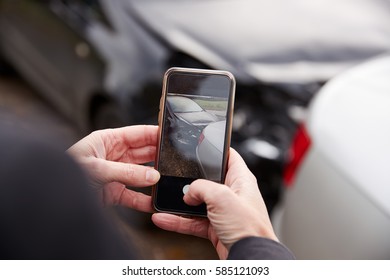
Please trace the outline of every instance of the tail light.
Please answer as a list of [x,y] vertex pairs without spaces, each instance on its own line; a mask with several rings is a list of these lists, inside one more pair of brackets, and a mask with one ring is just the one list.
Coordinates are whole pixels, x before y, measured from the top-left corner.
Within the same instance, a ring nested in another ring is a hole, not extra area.
[[203,142],[204,138],[205,138],[203,133],[201,133],[198,139],[198,144],[201,144]]
[[297,170],[310,146],[311,141],[307,132],[304,125],[299,126],[295,135],[292,142],[289,153],[289,158],[284,171],[283,177],[285,186],[287,187],[291,186],[294,181]]

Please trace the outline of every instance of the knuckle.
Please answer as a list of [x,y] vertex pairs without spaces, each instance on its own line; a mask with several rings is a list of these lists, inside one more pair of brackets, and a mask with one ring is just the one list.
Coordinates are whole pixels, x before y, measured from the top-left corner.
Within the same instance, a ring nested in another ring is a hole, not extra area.
[[215,200],[215,198],[220,199],[222,197],[226,197],[230,195],[231,194],[231,190],[228,186],[224,185],[219,186],[221,187],[216,187],[213,192],[209,192],[210,196],[208,197],[212,200]]
[[135,170],[133,166],[131,165],[125,165],[124,169],[126,177],[132,179],[130,178],[134,178],[135,174]]
[[137,209],[139,205],[139,201],[138,197],[134,191],[127,190],[125,186],[119,200],[119,204],[123,204],[125,200],[126,202],[130,208]]
[[244,176],[237,178],[236,182],[240,185],[244,186],[246,185],[257,184],[257,178],[251,173],[250,173],[246,176]]
[[199,221],[195,221],[191,223],[189,227],[190,232],[195,233],[199,233],[203,231],[203,225],[198,222]]
[[135,209],[138,209],[139,205],[139,201],[138,197],[135,192],[130,192],[131,194],[131,207]]

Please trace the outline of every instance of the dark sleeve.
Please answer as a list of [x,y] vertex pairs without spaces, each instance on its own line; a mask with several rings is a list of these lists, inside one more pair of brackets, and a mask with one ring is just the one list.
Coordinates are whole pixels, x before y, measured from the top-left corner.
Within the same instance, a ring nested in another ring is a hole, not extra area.
[[89,188],[84,174],[75,162],[61,150],[53,148],[39,141],[32,141],[25,135],[12,136],[0,130],[0,175],[0,259],[131,259],[137,256],[131,249],[108,214],[103,211],[94,195]]
[[233,245],[230,250],[228,257],[228,259],[233,260],[291,260],[295,259],[295,258],[291,251],[286,247],[280,243],[267,238],[255,237],[248,237],[240,240]]

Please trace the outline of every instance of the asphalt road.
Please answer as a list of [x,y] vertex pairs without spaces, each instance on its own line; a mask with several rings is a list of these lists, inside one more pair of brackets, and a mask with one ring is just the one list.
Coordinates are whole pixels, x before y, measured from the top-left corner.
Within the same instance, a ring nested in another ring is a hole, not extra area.
[[163,151],[160,155],[161,159],[160,162],[162,163],[159,167],[161,174],[178,177],[184,177],[201,178],[202,175],[198,164],[196,160],[196,153],[195,151],[196,145],[188,144],[182,144],[175,140],[176,135],[173,135],[173,137],[169,137],[166,134],[163,140],[163,145],[162,149]]
[[[20,78],[13,76],[0,76],[0,121],[10,123],[17,122],[23,126],[29,127],[33,126],[38,128],[31,133],[47,133],[60,146],[66,149],[81,137],[71,123],[59,115],[51,106],[41,99],[37,93],[33,90]],[[159,229],[152,224],[150,220],[150,214],[140,213],[127,209],[117,208],[112,210],[119,218],[120,226],[132,240],[134,240],[142,254],[142,258],[147,259],[217,259],[217,256],[210,242],[204,239],[167,232]]]

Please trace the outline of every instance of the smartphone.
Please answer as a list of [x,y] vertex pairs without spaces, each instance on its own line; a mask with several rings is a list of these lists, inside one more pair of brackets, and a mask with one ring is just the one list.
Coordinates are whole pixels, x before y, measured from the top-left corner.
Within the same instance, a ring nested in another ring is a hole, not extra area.
[[190,206],[184,203],[183,197],[190,183],[199,178],[206,179],[221,183],[225,180],[230,143],[235,90],[235,80],[233,75],[226,71],[182,68],[169,68],[164,75],[162,95],[160,102],[159,123],[159,141],[156,155],[155,168],[162,174],[159,181],[153,188],[153,200],[154,208],[159,211],[194,216],[207,216],[206,205]]

